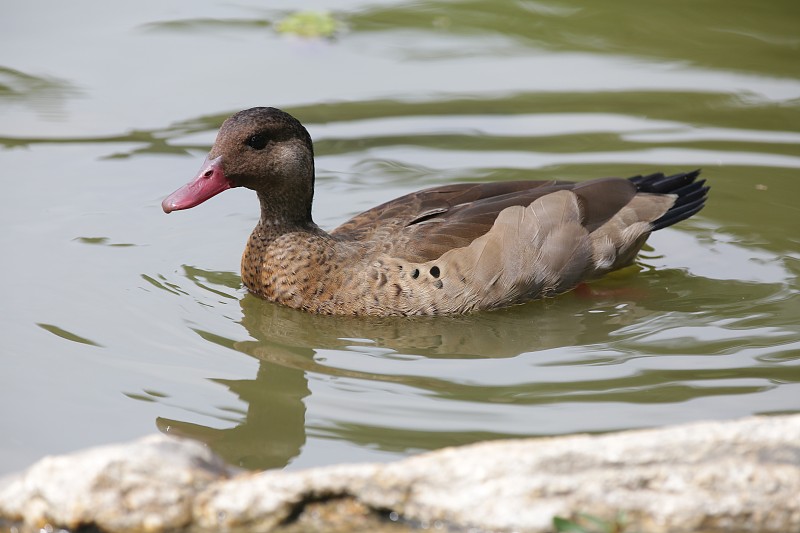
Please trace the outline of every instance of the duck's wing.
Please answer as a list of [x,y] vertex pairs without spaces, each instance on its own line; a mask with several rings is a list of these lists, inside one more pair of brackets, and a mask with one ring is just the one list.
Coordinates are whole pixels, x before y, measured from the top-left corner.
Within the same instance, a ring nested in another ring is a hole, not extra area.
[[428,218],[449,212],[455,207],[482,200],[491,199],[511,193],[517,193],[529,190],[540,190],[561,184],[571,185],[573,182],[541,181],[515,181],[511,182],[487,183],[461,183],[434,187],[418,191],[402,196],[358,214],[331,232],[360,239],[385,226],[402,228],[423,221]]
[[[523,181],[453,185],[431,188],[398,198],[358,215],[331,233],[343,239],[379,242],[384,251],[390,255],[411,261],[420,262],[436,259],[449,250],[467,246],[492,228],[500,212],[512,206],[527,207],[537,200],[562,190],[572,191],[581,209],[580,220],[589,232],[597,229],[619,212],[637,194],[637,186],[628,179],[608,178],[582,183],[559,181]],[[558,219],[565,214],[555,209],[542,213],[542,216]]]
[[501,210],[512,205],[528,205],[537,198],[562,189],[574,188],[574,182],[552,181],[520,181],[489,183],[462,183],[435,187],[404,195],[359,214],[335,229],[330,233],[342,239],[361,241],[382,241],[396,253],[408,248],[402,255],[412,260],[426,260],[442,254],[435,251],[464,246],[489,230]]

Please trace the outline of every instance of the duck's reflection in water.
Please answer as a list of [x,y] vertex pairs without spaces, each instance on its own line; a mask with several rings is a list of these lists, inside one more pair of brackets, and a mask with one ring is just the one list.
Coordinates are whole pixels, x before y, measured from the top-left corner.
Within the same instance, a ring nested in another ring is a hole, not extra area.
[[168,434],[192,438],[206,443],[218,454],[225,458],[229,463],[250,469],[282,468],[298,455],[305,442],[305,405],[302,400],[309,395],[308,383],[303,371],[292,367],[266,362],[261,362],[255,379],[228,380],[218,379],[213,380],[225,386],[248,406],[246,413],[232,428],[217,429],[197,424],[158,417],[157,422],[158,429]]
[[[649,311],[629,301],[623,305],[625,311],[615,312],[621,301],[601,303],[596,299],[588,302],[579,295],[569,294],[554,300],[533,302],[524,306],[491,312],[456,317],[368,318],[317,316],[280,306],[249,295],[241,299],[242,323],[252,340],[240,341],[222,338],[210,332],[199,332],[204,338],[258,359],[261,365],[254,379],[229,380],[213,379],[225,386],[247,405],[247,411],[234,427],[219,429],[159,417],[158,426],[162,431],[204,441],[229,462],[247,468],[282,468],[299,454],[306,441],[306,399],[310,393],[307,376],[318,375],[351,378],[373,382],[397,383],[436,393],[453,387],[447,376],[417,376],[411,368],[405,374],[391,373],[370,372],[335,367],[328,361],[320,362],[314,358],[319,350],[354,351],[382,348],[399,355],[421,356],[433,359],[511,358],[526,352],[605,341],[610,333]],[[364,426],[349,425],[338,438],[387,449],[421,448],[419,431]],[[430,437],[431,448],[444,444],[511,435],[487,434],[478,429],[449,439]],[[586,312],[599,305],[607,310],[601,313]],[[481,400],[471,391],[471,401]]]

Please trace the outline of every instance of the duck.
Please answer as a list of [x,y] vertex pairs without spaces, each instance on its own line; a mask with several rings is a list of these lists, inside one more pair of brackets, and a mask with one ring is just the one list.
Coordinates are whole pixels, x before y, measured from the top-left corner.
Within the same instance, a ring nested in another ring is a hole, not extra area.
[[554,296],[631,264],[650,234],[696,215],[705,205],[709,189],[696,170],[668,175],[660,173],[623,178],[602,178],[586,181],[534,180],[447,184],[409,193],[359,214],[328,233],[312,221],[315,174],[313,142],[306,128],[290,114],[274,107],[256,107],[237,112],[225,120],[195,179],[163,199],[162,207],[165,213],[192,208],[228,189],[242,187],[254,190],[260,203],[261,216],[248,240],[241,258],[241,280],[251,293],[276,303],[317,314],[386,316],[449,315],[496,309]]

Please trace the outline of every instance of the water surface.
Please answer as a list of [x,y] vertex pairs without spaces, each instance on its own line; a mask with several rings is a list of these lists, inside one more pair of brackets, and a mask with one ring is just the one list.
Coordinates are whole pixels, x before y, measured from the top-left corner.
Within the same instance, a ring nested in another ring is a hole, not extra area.
[[[800,411],[800,237],[798,231],[800,184],[800,10],[796,2],[575,2],[561,1],[311,2],[308,8],[331,9],[341,28],[333,39],[304,39],[278,34],[273,25],[292,11],[295,3],[215,2],[64,3],[42,0],[15,4],[0,21],[0,154],[5,186],[0,201],[3,294],[0,373],[3,432],[0,473],[18,470],[43,456],[162,431],[200,439],[235,464],[253,468],[313,466],[348,461],[388,460],[425,450],[486,439],[591,432]],[[315,139],[318,173],[314,220],[329,230],[361,210],[422,187],[464,181],[622,176],[700,167],[714,189],[702,214],[653,235],[636,265],[593,284],[591,290],[496,312],[436,319],[360,319],[311,316],[259,300],[243,290],[238,272],[241,251],[259,213],[250,191],[232,190],[193,210],[164,216],[160,200],[194,175],[225,116],[255,104],[279,106],[299,117]]]

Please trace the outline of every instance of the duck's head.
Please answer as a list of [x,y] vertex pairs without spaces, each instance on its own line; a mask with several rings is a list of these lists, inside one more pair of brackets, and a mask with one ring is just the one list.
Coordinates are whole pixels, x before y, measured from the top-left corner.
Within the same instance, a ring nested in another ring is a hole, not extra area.
[[225,120],[209,153],[200,170],[194,179],[164,199],[161,206],[166,213],[193,207],[230,188],[244,187],[257,191],[263,202],[285,207],[294,207],[309,212],[313,195],[314,175],[313,146],[309,134],[299,121],[287,113],[275,108],[257,107],[238,112]]

